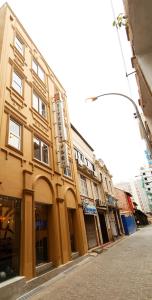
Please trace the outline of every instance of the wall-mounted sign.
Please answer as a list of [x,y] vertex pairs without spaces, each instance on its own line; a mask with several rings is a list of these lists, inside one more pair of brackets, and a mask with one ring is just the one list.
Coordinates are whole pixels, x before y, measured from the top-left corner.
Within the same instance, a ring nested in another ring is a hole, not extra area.
[[60,162],[63,167],[69,166],[68,151],[68,147],[66,143],[64,142],[63,141],[60,145]]
[[59,158],[59,162],[61,165],[61,166],[65,168],[65,167],[69,166],[68,151],[67,138],[67,133],[65,125],[64,112],[64,103],[60,93],[56,93],[54,98],[55,102],[55,109],[56,117],[57,129],[58,135],[57,133],[58,140],[57,138],[57,143],[59,143],[59,154],[60,152]]
[[96,215],[97,214],[97,210],[95,205],[90,201],[88,199],[84,199],[82,202],[83,206],[83,210],[85,214]]

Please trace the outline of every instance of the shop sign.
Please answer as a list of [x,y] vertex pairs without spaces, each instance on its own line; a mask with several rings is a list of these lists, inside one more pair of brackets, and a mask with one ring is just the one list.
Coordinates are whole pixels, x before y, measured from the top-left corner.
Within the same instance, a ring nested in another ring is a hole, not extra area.
[[57,98],[57,95],[55,98],[56,114],[57,123],[58,133],[59,141],[62,142],[66,140],[67,140],[66,128],[65,126],[64,115],[63,104],[63,100],[62,100],[60,95],[59,94]]
[[65,167],[69,166],[68,151],[68,145],[66,144],[67,138],[67,133],[65,125],[64,114],[64,106],[62,98],[60,93],[57,93],[54,98],[55,100],[55,105],[56,117],[58,134],[59,150],[59,157],[60,157],[59,161],[61,165],[61,166],[65,168]]
[[64,142],[60,144],[60,162],[63,167],[65,167],[69,166],[68,151],[68,147],[66,143]]
[[82,203],[83,205],[83,210],[85,214],[96,215],[97,214],[97,210],[95,205],[90,202],[90,201],[85,199],[85,201],[84,199]]

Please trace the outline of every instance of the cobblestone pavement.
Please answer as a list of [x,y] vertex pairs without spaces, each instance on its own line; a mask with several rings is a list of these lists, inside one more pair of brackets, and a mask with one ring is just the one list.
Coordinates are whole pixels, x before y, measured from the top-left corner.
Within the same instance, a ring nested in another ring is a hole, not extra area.
[[64,300],[79,299],[83,300],[87,299],[104,300],[146,300],[152,299],[152,224],[138,231],[134,234],[121,241],[109,249],[94,257],[90,257],[54,278],[41,286],[37,292],[27,299],[40,300]]

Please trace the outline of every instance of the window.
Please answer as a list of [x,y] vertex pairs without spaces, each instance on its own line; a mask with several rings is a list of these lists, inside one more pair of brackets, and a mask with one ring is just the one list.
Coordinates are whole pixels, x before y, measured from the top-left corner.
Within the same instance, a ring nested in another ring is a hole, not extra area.
[[71,172],[71,168],[69,167],[65,167],[64,170],[64,175],[70,177],[72,176]]
[[95,168],[93,164],[86,158],[85,157],[86,165],[88,168],[89,169],[92,171],[95,171]]
[[108,187],[107,178],[105,176],[105,181],[107,190],[108,192]]
[[21,96],[22,94],[22,80],[18,74],[14,71],[13,70],[12,81],[12,86]]
[[43,102],[39,96],[34,93],[33,94],[33,108],[41,115],[45,118],[46,118],[46,106],[44,102]]
[[34,60],[33,60],[32,64],[32,68],[37,75],[38,75],[40,79],[44,82],[45,76],[44,72],[38,63]]
[[48,146],[43,142],[37,138],[34,137],[34,158],[46,164],[48,164],[49,161]]
[[95,199],[99,199],[99,196],[97,184],[94,183],[93,185],[94,187],[94,193]]
[[16,36],[15,39],[15,46],[17,50],[21,53],[22,56],[24,51],[24,46],[21,40]]
[[10,119],[9,122],[9,131],[8,144],[15,148],[19,150],[21,150],[21,127],[17,122],[12,119]]
[[109,183],[111,193],[113,193],[112,189],[112,185],[110,180]]
[[85,196],[88,196],[88,191],[87,187],[86,178],[82,175],[80,175],[80,182],[81,194]]

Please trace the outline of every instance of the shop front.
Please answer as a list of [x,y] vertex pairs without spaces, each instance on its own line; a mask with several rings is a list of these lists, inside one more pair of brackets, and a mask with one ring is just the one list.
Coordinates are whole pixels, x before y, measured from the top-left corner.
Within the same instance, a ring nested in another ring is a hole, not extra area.
[[87,200],[83,200],[83,204],[84,218],[86,230],[87,239],[88,245],[88,249],[90,249],[96,247],[99,243],[97,219],[97,210],[95,206],[91,201]]
[[19,275],[20,261],[20,233],[21,213],[21,200],[13,197],[5,196],[0,195],[0,283],[6,280]]
[[108,202],[107,202],[108,204],[109,218],[111,226],[112,234],[114,238],[114,239],[118,237],[122,234],[122,229],[119,218],[118,217],[118,212],[117,201],[114,197],[110,196],[108,196]]
[[104,206],[102,207],[97,207],[98,215],[99,215],[99,219],[101,231],[103,243],[104,244],[109,242],[109,238],[108,233],[106,218],[107,210],[106,205],[104,208]]

